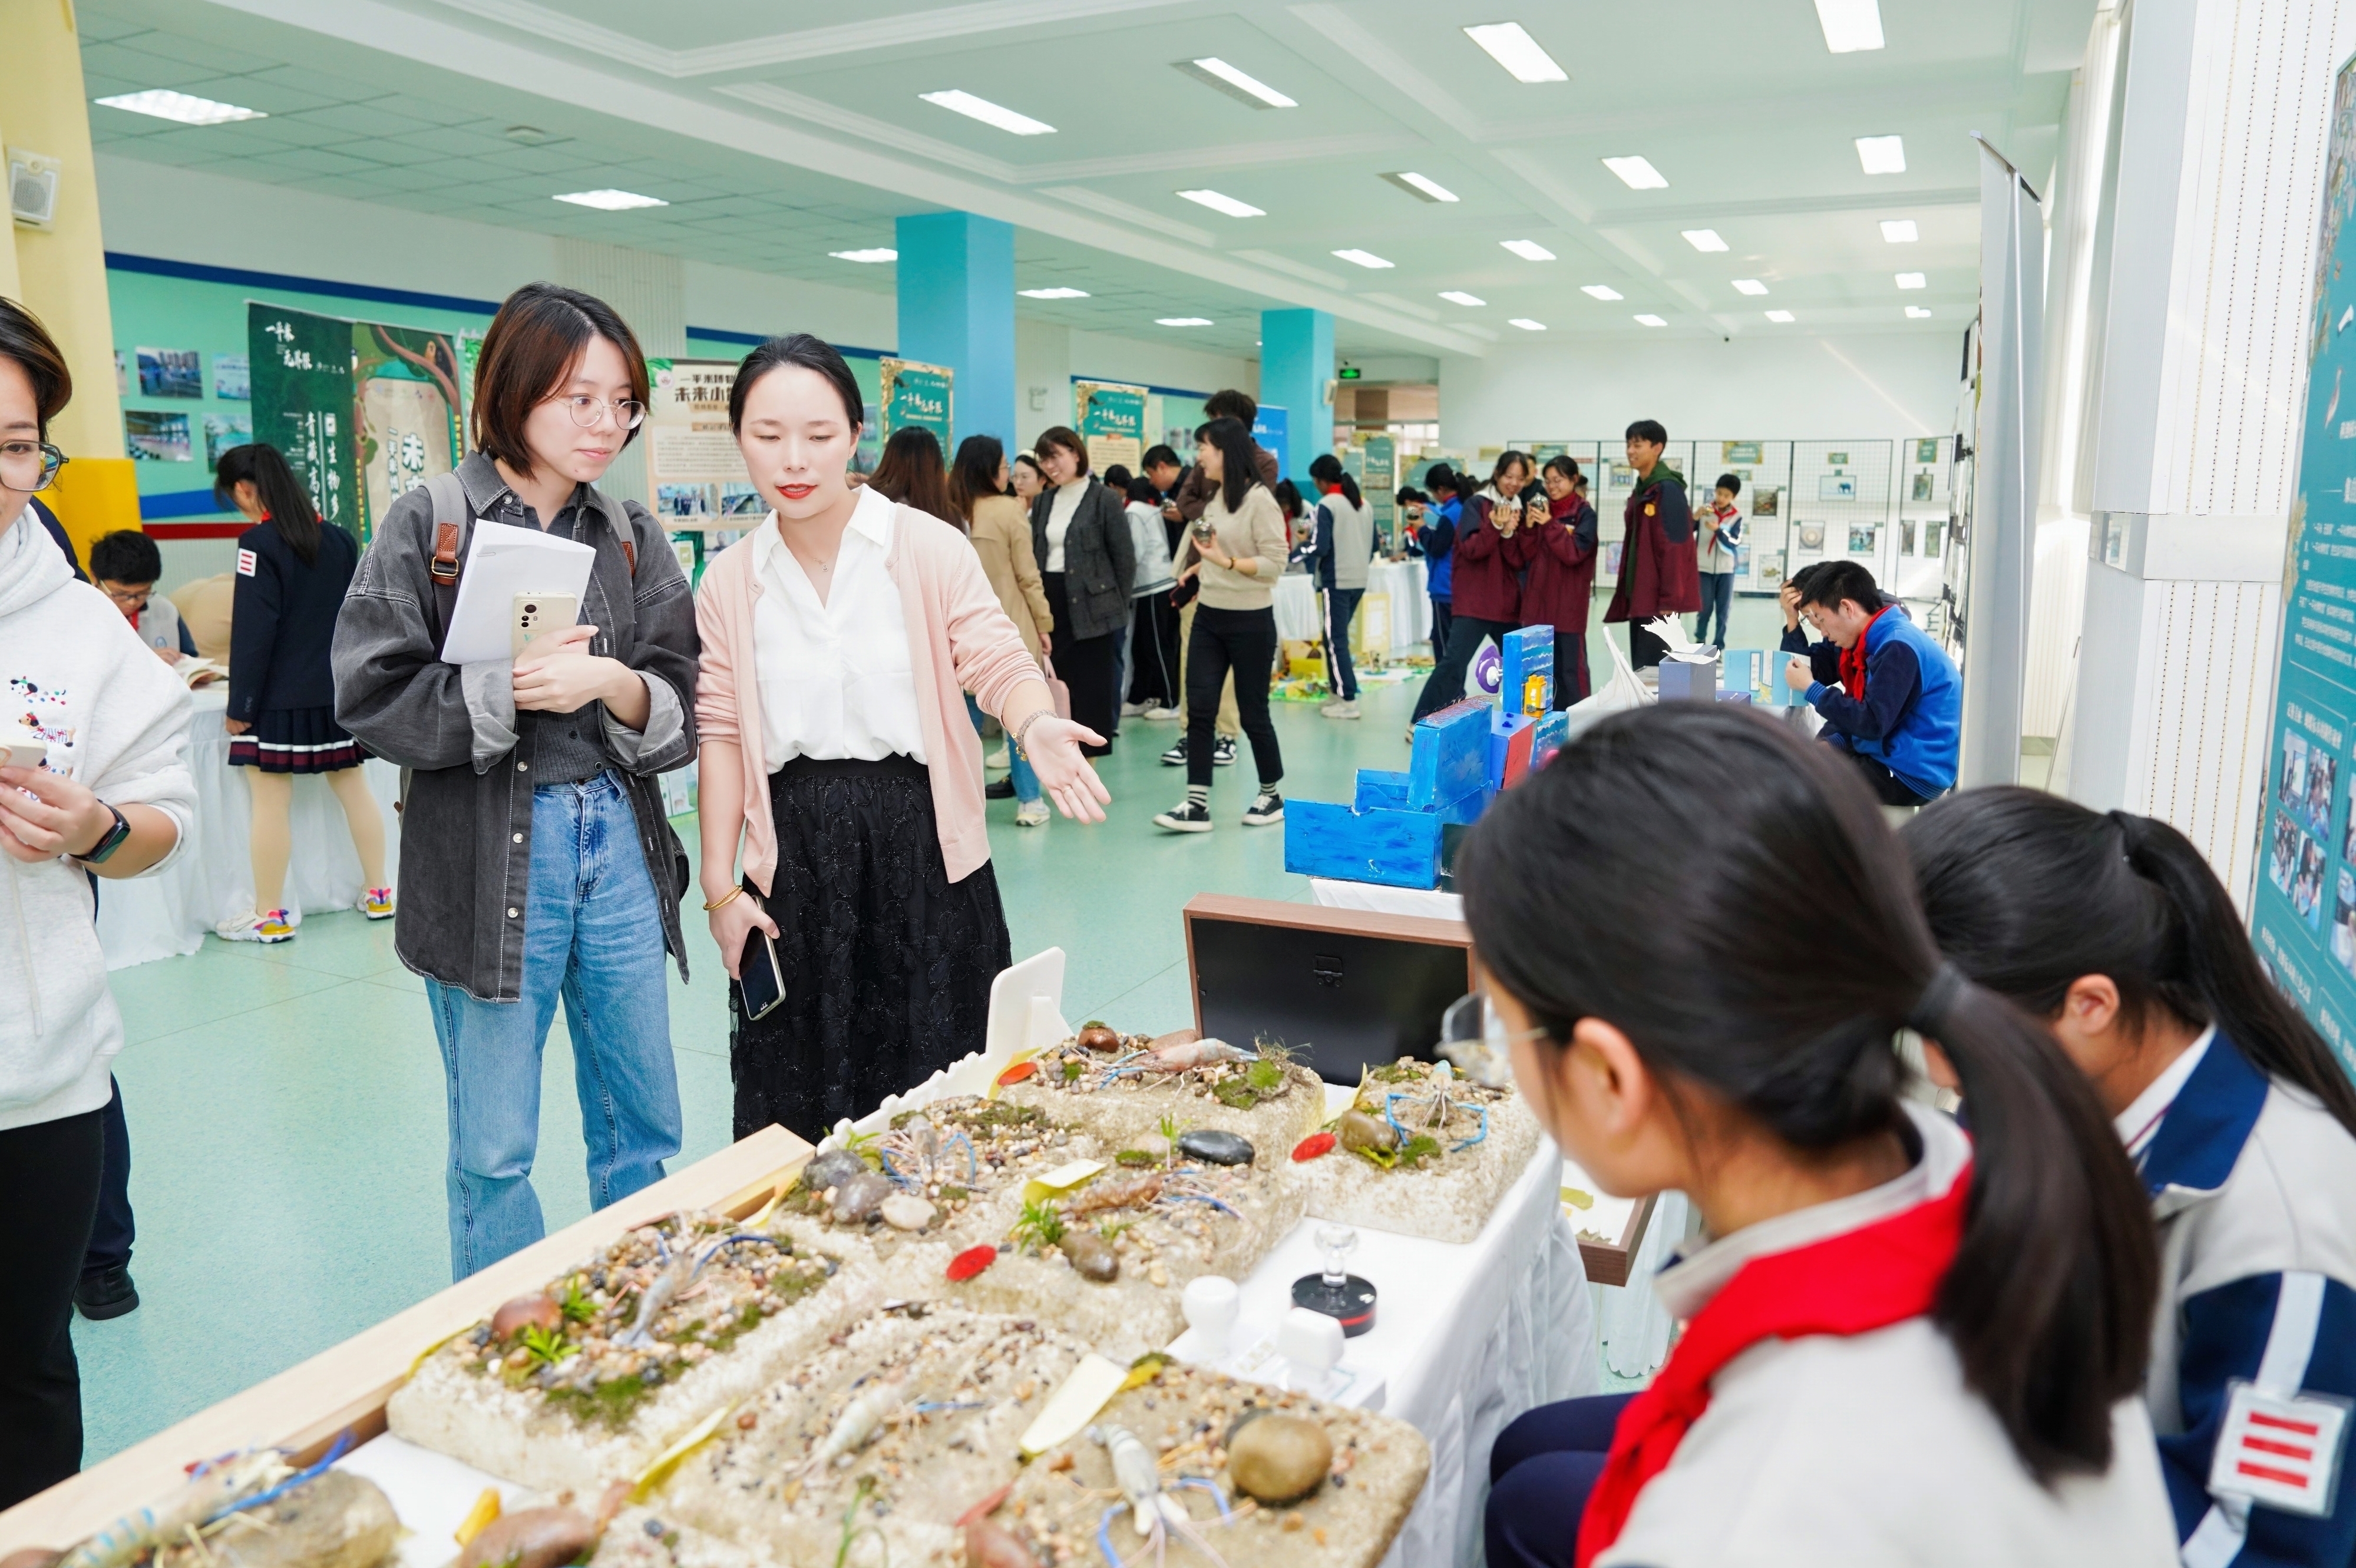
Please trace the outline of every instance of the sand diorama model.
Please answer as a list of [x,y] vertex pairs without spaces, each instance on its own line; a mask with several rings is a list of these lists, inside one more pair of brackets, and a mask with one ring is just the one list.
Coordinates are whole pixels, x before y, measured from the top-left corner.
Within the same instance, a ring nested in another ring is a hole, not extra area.
[[1513,1086],[1487,1087],[1458,1074],[1449,1063],[1404,1059],[1366,1071],[1353,1104],[1333,1124],[1296,1144],[1290,1157],[1306,1189],[1308,1212],[1319,1218],[1454,1243],[1473,1242],[1509,1189],[1527,1168],[1541,1135],[1536,1120]]
[[1310,1068],[1290,1058],[1281,1046],[1266,1040],[1248,1049],[1184,1029],[1154,1038],[1123,1034],[1100,1022],[1089,1022],[1068,1040],[1001,1072],[997,1097],[1010,1104],[1036,1106],[1054,1119],[1123,1148],[1155,1132],[1167,1116],[1195,1129],[1234,1132],[1271,1151],[1288,1147],[1324,1120],[1323,1083]]

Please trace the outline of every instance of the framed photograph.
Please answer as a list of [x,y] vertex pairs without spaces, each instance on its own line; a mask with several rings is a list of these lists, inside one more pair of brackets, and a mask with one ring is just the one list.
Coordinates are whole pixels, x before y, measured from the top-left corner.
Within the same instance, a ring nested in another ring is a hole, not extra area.
[[1804,522],[1796,525],[1797,548],[1804,552],[1821,553],[1825,545],[1826,525],[1821,522]]
[[1847,530],[1847,552],[1853,555],[1865,555],[1873,553],[1878,548],[1878,528],[1874,526],[1850,526]]
[[1916,502],[1927,502],[1933,500],[1935,476],[1933,471],[1924,470],[1914,473],[1911,477],[1910,498]]
[[199,354],[194,350],[180,350],[142,347],[135,349],[140,395],[149,397],[201,400],[204,395]]
[[1905,520],[1901,523],[1901,554],[1910,556],[1916,554],[1917,538],[1917,523],[1912,520]]
[[1848,464],[1848,454],[1845,452],[1827,453],[1826,459],[1827,465],[1836,468],[1846,467]]
[[1943,554],[1944,523],[1938,520],[1929,520],[1922,523],[1922,554],[1927,557],[1937,558]]
[[240,414],[230,415],[206,414],[203,422],[207,466],[209,470],[217,469],[222,453],[232,448],[251,443],[253,438],[251,415]]
[[1833,501],[1852,502],[1857,499],[1857,480],[1855,475],[1834,474],[1818,476],[1819,501]]
[[1780,487],[1759,487],[1752,491],[1751,512],[1752,518],[1779,517],[1780,507]]
[[716,486],[709,484],[657,484],[657,515],[667,519],[700,520],[714,515],[716,508]]
[[123,411],[128,455],[137,461],[192,463],[193,459],[189,418],[185,413],[129,410]]
[[1756,465],[1762,462],[1762,442],[1727,442],[1721,443],[1721,464],[1730,466],[1740,464]]
[[215,355],[213,358],[214,397],[225,400],[251,400],[250,358],[246,354]]

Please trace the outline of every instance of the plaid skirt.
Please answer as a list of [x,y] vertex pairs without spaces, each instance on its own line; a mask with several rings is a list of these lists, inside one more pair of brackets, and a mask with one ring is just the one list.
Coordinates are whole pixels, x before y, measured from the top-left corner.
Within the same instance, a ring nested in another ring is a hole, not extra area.
[[330,707],[262,711],[245,733],[231,737],[228,762],[234,766],[252,766],[269,773],[323,773],[359,766],[365,757],[356,740],[336,721]]

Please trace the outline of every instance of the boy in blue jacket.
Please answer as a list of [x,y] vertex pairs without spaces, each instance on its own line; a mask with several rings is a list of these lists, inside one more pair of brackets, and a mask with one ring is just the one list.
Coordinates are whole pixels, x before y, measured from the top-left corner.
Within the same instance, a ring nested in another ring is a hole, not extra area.
[[[1795,656],[1787,665],[1784,680],[1823,717],[1822,740],[1853,758],[1885,805],[1917,807],[1952,789],[1955,781],[1960,724],[1960,683],[1951,660],[1877,584],[1860,563],[1836,560],[1796,576],[1786,588],[1784,650]],[[1829,640],[1811,645],[1796,622],[1803,614]]]

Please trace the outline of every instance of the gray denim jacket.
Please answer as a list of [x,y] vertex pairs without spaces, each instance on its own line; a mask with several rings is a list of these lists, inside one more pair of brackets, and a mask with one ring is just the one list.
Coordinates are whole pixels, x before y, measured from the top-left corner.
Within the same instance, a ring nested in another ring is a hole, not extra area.
[[[408,968],[491,1002],[519,1000],[529,889],[534,776],[530,741],[519,745],[508,659],[458,667],[439,661],[440,615],[429,574],[437,521],[430,494],[422,487],[396,500],[360,561],[338,619],[332,651],[337,718],[371,753],[412,770],[402,817],[395,952]],[[682,766],[694,756],[693,697],[700,647],[690,586],[662,527],[643,507],[582,487],[573,503],[588,512],[575,536],[597,550],[579,620],[599,629],[590,651],[627,664],[647,680],[650,708],[642,733],[606,718],[602,743],[630,799],[661,916],[665,945],[687,977],[679,903],[691,878],[686,852],[663,813],[655,774]],[[467,456],[457,471],[477,527],[530,526],[527,511],[486,455]],[[633,571],[621,542],[626,528],[636,557]]]

